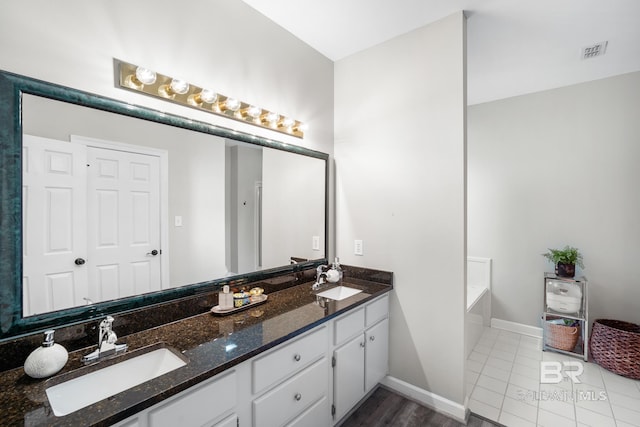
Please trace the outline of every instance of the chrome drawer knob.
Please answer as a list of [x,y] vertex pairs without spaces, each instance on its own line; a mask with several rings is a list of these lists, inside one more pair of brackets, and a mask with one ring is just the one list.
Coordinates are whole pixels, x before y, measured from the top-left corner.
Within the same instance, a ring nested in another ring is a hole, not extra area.
[[295,354],[294,356],[294,360],[296,361],[300,361],[301,359],[301,355],[299,354]]
[[296,393],[294,397],[296,401],[300,401],[302,397],[300,393]]
[[365,342],[361,342],[360,345],[360,347],[364,348],[365,346]]
[[370,338],[370,341],[374,341],[375,340],[375,336],[370,336],[369,340]]

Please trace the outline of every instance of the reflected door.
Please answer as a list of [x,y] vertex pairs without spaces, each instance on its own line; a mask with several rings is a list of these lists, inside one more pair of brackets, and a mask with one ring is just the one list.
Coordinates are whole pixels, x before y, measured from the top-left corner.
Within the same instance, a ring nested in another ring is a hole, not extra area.
[[23,315],[27,316],[71,307],[84,304],[83,298],[88,296],[87,268],[83,261],[87,259],[86,220],[86,151],[84,146],[46,138],[24,135],[23,142]]
[[28,316],[108,300],[150,292],[162,289],[160,205],[160,160],[158,156],[23,135],[23,315]]
[[88,192],[89,196],[88,211],[88,245],[91,255],[91,261],[89,267],[89,279],[92,284],[90,298],[97,301],[101,301],[141,294],[161,289],[160,216],[160,162],[158,156],[94,147],[87,147],[88,159]]

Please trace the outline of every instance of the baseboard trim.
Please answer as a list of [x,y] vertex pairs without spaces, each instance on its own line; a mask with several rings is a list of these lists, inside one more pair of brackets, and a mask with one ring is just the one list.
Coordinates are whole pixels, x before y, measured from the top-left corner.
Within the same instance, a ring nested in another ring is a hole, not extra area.
[[543,334],[542,328],[504,320],[501,319],[491,318],[491,327],[493,328],[505,330],[538,338],[542,338]]
[[442,413],[462,423],[466,423],[469,414],[468,405],[462,405],[438,395],[391,376],[387,376],[379,383],[382,385],[407,398],[423,405],[438,412]]

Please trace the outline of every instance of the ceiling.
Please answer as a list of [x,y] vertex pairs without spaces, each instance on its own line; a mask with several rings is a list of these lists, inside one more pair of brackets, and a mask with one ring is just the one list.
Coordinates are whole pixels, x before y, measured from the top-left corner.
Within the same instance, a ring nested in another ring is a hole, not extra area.
[[[640,1],[636,0],[321,0],[242,0],[333,61],[338,60],[445,17],[457,11],[464,10],[467,17],[467,55],[468,101],[470,105],[598,79],[640,70]],[[605,55],[581,60],[581,49],[603,41],[608,41]]]

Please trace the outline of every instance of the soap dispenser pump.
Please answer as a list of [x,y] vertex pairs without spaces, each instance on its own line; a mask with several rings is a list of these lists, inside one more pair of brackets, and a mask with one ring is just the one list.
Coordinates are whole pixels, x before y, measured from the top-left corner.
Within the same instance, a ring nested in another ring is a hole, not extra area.
[[39,347],[29,354],[24,365],[24,370],[27,375],[33,378],[45,378],[53,375],[61,370],[65,365],[68,359],[68,351],[62,346],[54,342],[54,330],[48,330],[44,332],[44,340],[41,347]]

